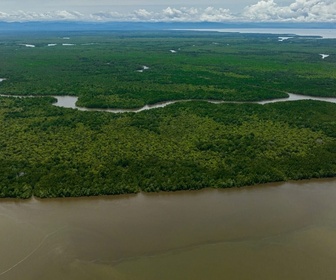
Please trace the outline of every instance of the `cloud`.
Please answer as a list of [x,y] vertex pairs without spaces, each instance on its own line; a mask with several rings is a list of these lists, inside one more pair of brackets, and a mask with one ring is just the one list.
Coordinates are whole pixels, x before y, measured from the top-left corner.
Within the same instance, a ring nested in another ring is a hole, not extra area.
[[89,15],[89,19],[87,20],[98,21],[117,21],[121,20],[126,16],[122,14],[117,12],[97,12],[99,13],[94,13]]
[[54,11],[42,13],[32,12],[17,11],[10,14],[8,13],[4,13],[0,12],[0,20],[3,21],[10,21],[8,22],[17,21],[34,21],[36,20],[41,21],[45,21],[58,20],[63,21],[65,20],[72,21],[85,19],[85,15],[75,11],[68,11],[62,10],[64,11]]
[[151,19],[153,14],[152,12],[148,12],[147,10],[143,9],[139,9],[134,12],[135,18],[142,20],[146,20]]
[[126,12],[109,11],[93,12],[89,14],[84,14],[74,11],[61,10],[42,13],[18,11],[9,14],[0,11],[0,21],[30,21],[35,20],[48,21],[53,20],[72,21],[81,20],[106,22],[104,21],[122,21],[177,22],[218,22],[241,21],[286,22],[336,22],[336,0],[294,0],[291,4],[284,6],[279,6],[275,0],[261,0],[255,4],[245,7],[240,14],[233,14],[229,9],[209,7],[205,8],[193,7],[168,7],[159,11],[152,11],[145,9],[139,9],[134,11]]
[[253,21],[282,21],[305,22],[332,22],[336,21],[336,2],[333,0],[327,0],[323,1],[319,0],[297,0],[288,6],[280,6],[273,0],[262,0],[257,3],[253,5],[249,6],[245,8],[242,14],[242,18]]
[[217,22],[228,21],[236,19],[237,18],[233,15],[232,15],[230,10],[228,9],[224,9],[222,8],[216,9],[212,7],[209,7],[204,10],[204,11],[200,16],[200,21]]
[[218,22],[228,20],[232,20],[236,18],[231,14],[230,10],[226,9],[209,7],[205,9],[201,9],[193,7],[184,7],[178,8],[168,7],[158,12],[149,11],[145,9],[138,9],[131,13],[125,14],[106,12],[101,12],[92,14],[90,18],[96,19],[102,21],[106,21],[110,20],[117,19],[124,21],[140,21],[163,22],[192,22],[207,21]]

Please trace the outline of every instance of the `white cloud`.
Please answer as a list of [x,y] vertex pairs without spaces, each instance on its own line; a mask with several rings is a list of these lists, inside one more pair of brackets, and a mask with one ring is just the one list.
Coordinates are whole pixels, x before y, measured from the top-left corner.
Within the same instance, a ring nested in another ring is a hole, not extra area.
[[134,13],[135,17],[139,19],[146,20],[150,19],[151,18],[152,18],[153,13],[151,12],[146,11],[148,10],[142,9],[138,9],[140,10],[136,10]]
[[257,21],[284,21],[307,22],[331,22],[336,21],[336,3],[332,0],[297,0],[288,6],[280,6],[273,0],[262,0],[257,3],[253,5],[246,7],[241,17],[246,20]]
[[[198,16],[198,10],[194,8],[187,8],[183,7],[179,9],[169,7],[165,9],[164,9],[161,14],[159,12],[158,15],[157,14],[159,20],[168,21],[194,21]],[[161,20],[160,18],[161,16]]]
[[0,19],[3,18],[7,18],[9,15],[7,13],[1,12],[0,13]]
[[217,8],[209,7],[205,9],[201,9],[193,7],[189,8],[185,7],[178,8],[168,7],[158,12],[149,11],[145,9],[139,9],[131,13],[125,14],[106,12],[101,12],[92,14],[91,18],[103,21],[113,20],[132,21],[140,21],[163,22],[190,22],[209,21],[218,22],[227,20],[231,20],[235,19],[235,18],[228,9]]
[[232,12],[228,9],[224,9],[222,8],[216,9],[212,7],[209,7],[204,10],[204,11],[200,16],[200,20],[203,21],[214,22],[218,22],[234,20],[235,18],[235,16],[230,13]]
[[100,12],[96,13],[90,14],[88,20],[97,21],[115,21],[122,20],[124,17],[124,15],[120,13],[116,12]]
[[239,14],[233,14],[229,9],[209,7],[205,8],[193,7],[168,7],[159,11],[151,11],[143,8],[130,12],[105,11],[99,12],[93,12],[89,14],[84,14],[74,11],[61,10],[41,13],[33,12],[18,11],[10,13],[0,12],[0,21],[7,21],[58,20],[73,21],[77,20],[100,21],[130,21],[171,22],[216,22],[239,21],[276,21],[281,22],[285,21],[292,22],[336,22],[336,0],[294,0],[290,5],[281,6],[274,0],[261,0],[255,4],[245,7],[243,11]]
[[84,15],[78,12],[74,11],[54,11],[42,13],[32,12],[17,11],[10,14],[8,13],[1,13],[0,11],[0,20],[3,21],[33,21],[37,20],[41,21],[62,20],[72,20],[70,21],[85,19]]

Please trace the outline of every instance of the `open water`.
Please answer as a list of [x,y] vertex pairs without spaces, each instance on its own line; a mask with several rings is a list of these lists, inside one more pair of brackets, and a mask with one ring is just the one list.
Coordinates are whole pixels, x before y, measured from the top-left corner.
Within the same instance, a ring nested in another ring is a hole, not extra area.
[[6,280],[61,279],[65,280],[108,279],[156,280],[161,279],[229,279],[233,280],[256,279],[263,280],[275,279],[298,280],[335,279],[336,271],[336,179],[317,180],[271,184],[249,187],[218,190],[214,189],[172,193],[158,193],[103,197],[38,200],[34,198],[26,201],[0,199],[0,279]]

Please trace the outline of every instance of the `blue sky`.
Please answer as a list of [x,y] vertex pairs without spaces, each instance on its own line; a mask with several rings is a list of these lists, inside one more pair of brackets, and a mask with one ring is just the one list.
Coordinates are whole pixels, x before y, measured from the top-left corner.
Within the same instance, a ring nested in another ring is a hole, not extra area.
[[[208,1],[204,0],[187,0],[182,2],[175,0],[168,1],[166,0],[117,0],[57,0],[53,1],[43,0],[0,0],[0,21],[65,20],[83,20],[104,22],[105,21],[144,21],[155,22],[159,21],[176,22],[206,21],[217,22],[247,21],[252,22],[336,22],[336,0],[219,0]],[[122,5],[118,4],[122,1]]]

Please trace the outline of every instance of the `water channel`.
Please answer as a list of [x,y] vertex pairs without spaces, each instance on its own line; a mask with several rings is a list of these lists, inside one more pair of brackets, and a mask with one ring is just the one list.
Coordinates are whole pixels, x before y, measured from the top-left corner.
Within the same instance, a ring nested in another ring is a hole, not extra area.
[[[83,111],[101,111],[115,113],[120,113],[133,112],[137,113],[143,111],[157,108],[161,108],[174,103],[181,102],[189,102],[193,100],[178,100],[162,102],[156,104],[146,105],[140,108],[136,109],[98,109],[92,108],[78,107],[76,104],[78,97],[72,96],[52,96],[58,100],[52,105],[54,105],[59,107],[77,109]],[[202,100],[212,103],[216,104],[227,103],[247,103],[266,104],[270,103],[290,101],[305,100],[311,100],[324,101],[334,103],[336,103],[336,98],[328,97],[318,97],[308,96],[290,93],[288,93],[288,97],[286,98],[268,100],[253,102],[234,102],[226,101],[206,100]]]
[[[185,102],[196,101],[191,99],[185,100],[172,100],[158,103],[154,104],[149,104],[137,109],[127,109],[109,108],[105,109],[80,107],[76,105],[78,98],[77,96],[52,96],[57,100],[53,105],[58,107],[75,109],[83,111],[97,111],[115,113],[124,113],[133,112],[137,113],[142,111],[147,110],[158,108],[162,108],[168,105],[180,102]],[[292,101],[303,100],[312,100],[323,101],[327,102],[336,103],[336,97],[318,97],[288,93],[288,97],[284,98],[276,99],[265,100],[252,102],[247,101],[245,102],[225,101],[219,100],[195,100],[198,101],[204,101],[209,102],[214,104],[229,103],[245,103],[266,104],[271,103]],[[26,98],[40,97],[37,95],[30,95],[26,96],[14,95],[8,95],[0,94],[0,97],[8,97]],[[4,78],[0,78],[0,83],[7,79]]]
[[[137,113],[142,111],[165,107],[171,104],[182,102],[201,101],[207,102],[215,104],[230,103],[239,103],[264,104],[280,102],[294,101],[303,100],[312,100],[328,102],[332,103],[336,103],[336,97],[317,97],[288,93],[288,98],[273,99],[260,101],[250,102],[249,101],[243,102],[228,101],[214,100],[190,100],[192,99],[184,100],[175,100],[162,102],[154,104],[146,105],[140,108],[134,109],[117,109],[109,108],[105,109],[80,107],[76,105],[77,100],[78,102],[78,97],[74,96],[53,96],[56,100],[56,102],[52,104],[57,107],[76,109],[82,111],[95,111],[115,113],[125,113],[132,112]],[[24,96],[12,95],[8,95],[0,94],[0,97],[26,98],[42,97],[35,95]]]
[[225,189],[208,189],[197,191],[127,195],[112,197],[98,197],[38,200],[34,198],[26,201],[0,199],[0,279],[6,280],[61,279],[65,280],[106,279],[136,280],[179,279],[227,279],[236,280],[254,279],[263,280],[276,279],[298,280],[334,279],[336,272],[336,179],[317,180],[269,184],[252,187]]

